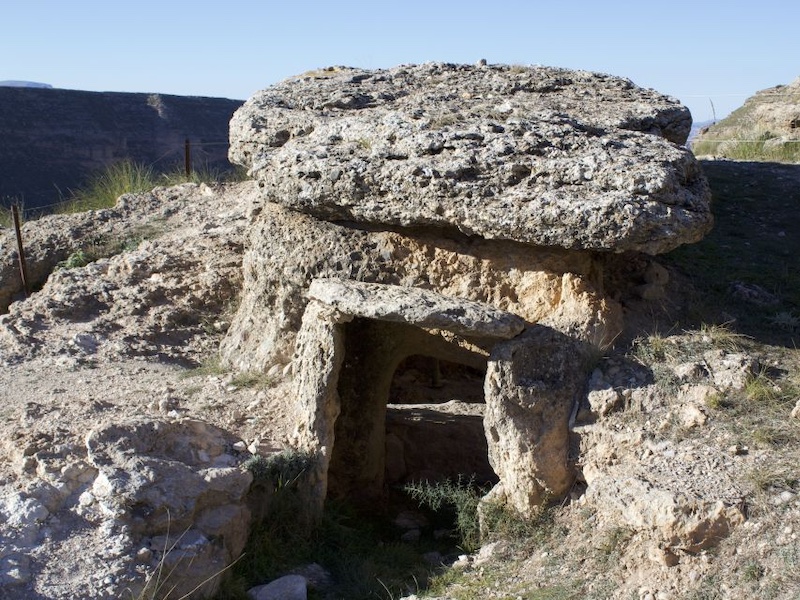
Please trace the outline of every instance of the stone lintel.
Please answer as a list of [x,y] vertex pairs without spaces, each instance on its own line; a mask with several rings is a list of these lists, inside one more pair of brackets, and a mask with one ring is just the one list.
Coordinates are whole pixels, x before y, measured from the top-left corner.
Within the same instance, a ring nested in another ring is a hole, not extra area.
[[425,289],[330,278],[313,280],[308,291],[308,297],[330,306],[341,312],[358,317],[413,325],[423,328],[443,330],[469,337],[511,339],[523,331],[525,327],[525,320],[513,314],[475,301],[449,297]]

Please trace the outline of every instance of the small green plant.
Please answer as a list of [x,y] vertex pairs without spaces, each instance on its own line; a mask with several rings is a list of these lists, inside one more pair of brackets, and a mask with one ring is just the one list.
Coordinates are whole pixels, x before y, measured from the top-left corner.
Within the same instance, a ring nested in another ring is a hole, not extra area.
[[776,314],[770,319],[770,323],[774,326],[786,331],[792,332],[800,328],[800,317],[795,316],[792,311],[784,311]]
[[529,517],[524,517],[512,509],[507,505],[490,500],[481,502],[480,509],[483,534],[490,540],[500,539],[510,542],[516,547],[532,549],[544,546],[554,539],[562,539],[565,532],[557,526],[554,517],[555,508],[546,500],[541,504],[534,514]]
[[56,265],[56,269],[69,269],[83,267],[94,261],[83,249],[79,249],[74,252],[66,259],[60,262]]
[[202,364],[194,368],[188,369],[180,374],[182,378],[202,377],[211,376],[219,376],[226,373],[226,367],[223,365],[222,360],[218,355],[213,355],[205,360]]
[[704,340],[708,340],[714,348],[730,352],[735,352],[741,350],[747,337],[747,336],[737,333],[731,330],[728,324],[704,324],[701,325],[700,332]]
[[633,349],[632,353],[634,357],[644,364],[652,364],[658,362],[663,362],[672,357],[675,350],[674,344],[671,344],[668,338],[657,332],[645,337],[638,337],[633,342]]
[[764,370],[762,370],[748,378],[745,387],[745,394],[748,400],[765,403],[777,401],[780,396],[780,389]]
[[83,267],[101,258],[105,258],[136,249],[145,238],[145,229],[135,231],[129,236],[122,239],[111,239],[104,236],[98,236],[84,241],[83,245],[74,250],[67,258],[56,265],[56,269],[66,269]]
[[708,395],[705,399],[705,406],[713,410],[721,410],[730,406],[730,404],[725,397],[723,393],[717,392]]
[[477,509],[481,499],[485,491],[475,485],[474,476],[468,479],[460,475],[455,481],[449,480],[433,483],[425,481],[406,484],[403,489],[411,498],[435,512],[445,511],[454,513],[455,521],[455,528],[459,536],[461,547],[468,552],[473,551],[480,547],[480,527]]
[[756,562],[752,561],[745,565],[742,571],[742,576],[745,581],[751,583],[755,582],[759,580],[763,577],[764,573],[764,569],[761,565]]
[[271,482],[277,489],[282,489],[294,483],[310,468],[314,465],[315,459],[312,455],[294,450],[285,450],[266,457],[255,455],[243,463],[243,467],[253,474],[254,480]]
[[784,162],[800,162],[800,143],[795,139],[782,139],[769,131],[754,133],[746,131],[738,134],[732,134],[726,139],[703,139],[692,145],[693,152],[697,155],[714,155],[738,160]]
[[355,600],[391,600],[416,592],[427,584],[431,568],[424,560],[416,546],[399,542],[394,539],[394,530],[387,536],[387,528],[368,516],[354,512],[348,505],[336,502],[328,502],[319,524],[310,528],[298,523],[299,500],[292,485],[273,496],[270,501],[269,516],[252,532],[243,558],[233,571],[233,577],[219,593],[216,600],[247,600],[246,589],[290,572],[312,562],[320,565],[331,574],[331,586],[323,595],[309,597],[344,598]]
[[623,551],[626,544],[633,536],[633,532],[629,529],[621,527],[613,527],[606,532],[596,550],[599,553],[600,563],[609,563]]
[[272,378],[262,371],[246,371],[234,375],[231,383],[237,387],[244,388],[265,389],[271,387],[274,383]]
[[0,206],[0,227],[9,228],[13,227],[13,218],[11,208],[4,206]]

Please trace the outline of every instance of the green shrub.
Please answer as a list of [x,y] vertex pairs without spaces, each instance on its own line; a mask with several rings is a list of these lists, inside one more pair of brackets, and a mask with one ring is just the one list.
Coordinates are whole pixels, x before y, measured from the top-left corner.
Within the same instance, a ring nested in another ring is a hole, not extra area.
[[474,476],[468,479],[460,476],[454,481],[448,480],[432,483],[426,481],[407,484],[402,488],[409,496],[420,504],[435,512],[453,517],[456,531],[460,540],[461,547],[468,552],[472,552],[480,547],[480,527],[477,509],[481,499],[486,491],[475,485]]

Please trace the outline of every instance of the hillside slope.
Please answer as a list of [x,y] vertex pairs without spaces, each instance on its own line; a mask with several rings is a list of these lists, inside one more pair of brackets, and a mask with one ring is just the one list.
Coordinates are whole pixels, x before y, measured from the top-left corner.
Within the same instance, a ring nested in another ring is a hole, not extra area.
[[707,155],[746,160],[769,160],[781,162],[800,162],[800,77],[789,84],[777,86],[760,91],[746,100],[743,106],[721,121],[701,131],[692,144],[692,148],[696,155]]

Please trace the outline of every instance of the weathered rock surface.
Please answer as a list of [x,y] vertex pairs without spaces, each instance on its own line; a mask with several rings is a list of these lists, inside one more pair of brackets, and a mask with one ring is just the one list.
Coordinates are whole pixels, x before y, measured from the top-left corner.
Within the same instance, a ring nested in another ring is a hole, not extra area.
[[415,325],[422,328],[439,329],[462,335],[506,339],[521,333],[525,325],[523,320],[510,313],[468,300],[450,298],[422,289],[334,279],[317,279],[311,282],[307,296],[352,316]]
[[485,381],[486,413],[484,421],[490,462],[501,481],[490,493],[491,498],[508,504],[521,515],[530,516],[548,499],[561,497],[572,484],[574,473],[568,462],[569,444],[569,417],[585,381],[585,351],[577,341],[548,327],[532,326],[522,336],[495,346],[489,359]]
[[307,583],[305,578],[299,575],[289,575],[279,578],[267,584],[250,589],[247,593],[250,600],[306,600],[307,596]]
[[[222,189],[192,184],[154,190],[151,194],[122,197],[114,208],[64,216],[52,216],[26,223],[23,229],[30,280],[43,290],[23,302],[22,286],[16,263],[17,250],[12,231],[0,228],[0,311],[9,311],[0,317],[0,363],[8,363],[48,354],[78,361],[158,354],[175,361],[194,363],[210,348],[191,347],[190,339],[203,337],[205,327],[228,327],[221,320],[225,305],[236,295],[241,277],[242,229],[245,222],[244,208],[254,188],[250,183],[227,188],[229,201],[221,201]],[[92,256],[93,252],[108,256],[83,265],[56,267],[71,256]],[[213,219],[197,218],[206,213],[205,203],[217,206]],[[180,224],[180,232],[172,235],[171,231]]]
[[220,98],[190,97],[158,94],[99,92],[58,89],[38,89],[0,86],[0,136],[4,142],[0,146],[0,199],[15,198],[28,210],[62,201],[62,194],[86,184],[91,175],[113,163],[125,159],[150,165],[157,171],[168,171],[183,167],[185,139],[189,138],[193,144],[192,157],[195,168],[230,169],[226,156],[229,119],[243,101]]
[[[222,573],[242,552],[250,530],[250,511],[245,502],[252,478],[250,473],[239,468],[240,460],[232,449],[238,438],[199,420],[157,421],[143,419],[94,429],[87,437],[88,460],[99,472],[91,486],[79,499],[89,520],[106,518],[110,529],[119,537],[120,555],[126,559],[133,557],[151,573],[147,587],[149,594],[161,595],[168,589],[179,595],[195,592],[202,597],[210,597],[219,586],[219,579],[212,576]],[[129,579],[135,581],[138,574],[134,572]]]
[[218,575],[241,553],[249,532],[250,512],[244,500],[253,476],[239,468],[240,457],[232,449],[237,437],[198,419],[163,420],[140,418],[94,428],[87,434],[84,457],[58,461],[51,450],[28,454],[29,469],[39,472],[38,482],[0,501],[0,537],[3,541],[0,574],[4,598],[119,598],[125,596],[167,597],[170,589],[185,594],[195,590],[199,597],[210,597],[218,587]]
[[691,120],[687,109],[671,98],[634,86],[630,81],[606,75],[541,67],[475,66],[436,63],[373,71],[337,67],[283,82],[253,96],[231,120],[231,161],[246,166],[260,183],[265,199],[326,219],[408,227],[435,226],[485,238],[514,240],[534,245],[621,252],[631,250],[657,254],[700,239],[711,227],[708,186],[691,152],[677,145],[685,142]]
[[242,269],[244,279],[240,305],[220,350],[225,360],[242,370],[270,368],[274,363],[288,364],[293,354],[295,339],[308,298],[306,293],[314,278],[338,278],[431,290],[449,297],[475,301],[513,313],[526,321],[546,324],[571,335],[602,345],[614,339],[622,328],[622,307],[603,293],[603,259],[585,252],[530,247],[516,242],[438,235],[430,231],[417,231],[413,236],[393,231],[375,231],[326,222],[268,203],[252,207],[255,221],[250,228]]

